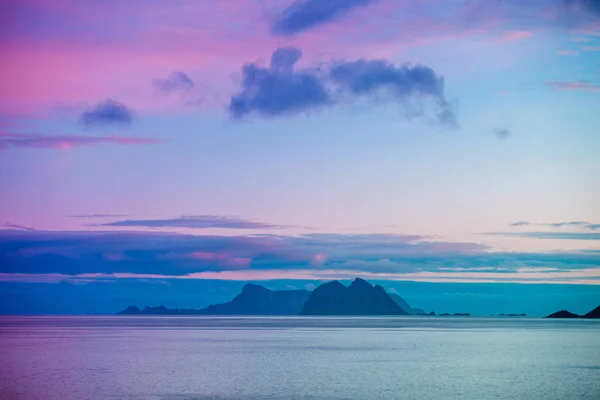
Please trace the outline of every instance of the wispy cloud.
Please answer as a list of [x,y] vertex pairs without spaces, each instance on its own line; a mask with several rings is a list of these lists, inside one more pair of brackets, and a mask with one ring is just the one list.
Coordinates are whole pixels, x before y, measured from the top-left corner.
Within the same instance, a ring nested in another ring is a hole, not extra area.
[[367,6],[374,3],[379,0],[296,0],[278,16],[274,19],[272,29],[274,33],[285,35],[293,35],[338,19],[355,9]]
[[557,228],[568,227],[579,227],[594,230],[599,229],[600,224],[595,224],[585,221],[571,221],[555,222],[535,223],[524,221],[521,221],[513,223],[509,225],[513,227],[530,226],[540,226]]
[[102,102],[90,108],[82,113],[81,118],[81,122],[88,127],[111,125],[130,125],[133,121],[133,115],[130,109],[124,104],[112,99],[107,99]]
[[396,66],[385,60],[374,60],[338,61],[326,68],[297,70],[293,69],[303,53],[297,48],[279,48],[273,53],[269,68],[250,63],[243,66],[242,91],[231,98],[229,106],[230,114],[235,118],[240,118],[253,113],[269,116],[289,115],[321,108],[341,103],[349,99],[356,99],[381,95],[380,99],[398,103],[405,111],[408,117],[424,116],[427,111],[422,102],[423,98],[431,101],[435,110],[434,118],[441,124],[448,127],[457,127],[457,118],[444,95],[444,79],[431,68],[421,65],[408,65]]
[[592,83],[585,81],[549,81],[548,85],[558,90],[573,91],[577,90],[586,91],[600,91],[600,85]]
[[346,235],[326,234],[295,236],[263,235],[229,236],[187,235],[167,233],[119,232],[64,232],[0,230],[0,272],[3,280],[52,274],[70,277],[93,277],[134,278],[225,279],[238,280],[261,279],[326,279],[334,273],[340,276],[359,276],[393,280],[460,281],[475,281],[513,282],[523,280],[543,280],[559,282],[600,279],[599,256],[596,252],[546,253],[518,253],[488,252],[488,248],[477,243],[432,241],[417,235]]
[[73,218],[117,218],[128,217],[128,215],[120,214],[81,214],[77,215],[70,215],[66,217]]
[[600,46],[585,46],[581,48],[584,51],[592,52],[596,52],[600,51]]
[[530,223],[526,221],[521,221],[517,222],[510,224],[510,226],[526,226],[530,225]]
[[283,228],[283,226],[270,224],[232,217],[208,215],[202,215],[198,216],[183,216],[178,218],[160,219],[128,220],[123,220],[99,224],[103,226],[124,227],[136,227],[159,228],[181,228],[204,229],[213,228],[236,229],[274,229]]
[[[429,67],[421,65],[405,65],[398,67],[384,60],[366,60],[363,59],[351,62],[339,62],[333,65],[330,71],[331,80],[344,90],[349,92],[356,96],[368,96],[383,91],[393,99],[401,102],[409,100],[414,96],[424,96],[432,98],[438,107],[438,114],[437,119],[444,125],[452,127],[457,126],[456,117],[445,98],[444,91],[444,78],[436,74],[434,70]],[[417,109],[412,112],[418,116],[423,112]]]
[[118,136],[92,136],[70,135],[63,135],[51,136],[36,134],[24,134],[8,132],[0,132],[0,151],[18,148],[58,149],[65,150],[77,147],[98,145],[105,144],[128,145],[143,145],[156,144],[162,141],[158,139],[148,138],[138,138]]
[[35,231],[35,229],[33,228],[18,224],[10,223],[11,222],[6,222],[3,226],[7,228],[14,229],[28,231]]
[[499,139],[504,140],[508,139],[512,134],[508,129],[504,128],[495,128],[494,131],[494,133]]
[[486,234],[492,235],[507,236],[527,238],[543,239],[566,240],[600,240],[600,233],[582,232],[491,232]]
[[561,56],[577,56],[580,54],[576,51],[572,50],[561,50],[557,51],[557,54]]
[[[439,264],[438,256],[462,256],[487,248],[474,243],[431,242],[418,235],[351,235],[319,234],[296,236],[262,235],[230,236],[186,235],[170,233],[138,232],[98,232],[0,231],[0,272],[68,273],[66,274],[106,272],[151,273],[182,275],[194,272],[239,268],[242,261],[260,269],[287,269],[297,266],[315,265],[315,259],[323,266],[326,261],[404,257],[413,261],[432,262],[432,255]],[[235,265],[228,265],[233,261]]]
[[169,94],[175,91],[181,91],[185,92],[190,90],[194,88],[194,83],[190,77],[184,72],[180,71],[176,71],[171,74],[168,78],[157,78],[153,79],[152,83],[154,87],[164,94]]

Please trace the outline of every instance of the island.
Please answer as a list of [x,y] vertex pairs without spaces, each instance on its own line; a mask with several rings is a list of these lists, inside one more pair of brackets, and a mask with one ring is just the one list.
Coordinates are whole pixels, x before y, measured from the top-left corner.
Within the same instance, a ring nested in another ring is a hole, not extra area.
[[292,315],[298,315],[309,296],[310,292],[306,290],[283,290],[273,291],[262,286],[249,283],[244,286],[240,294],[229,302],[220,304],[211,305],[203,309],[170,309],[164,306],[152,307],[147,307],[140,309],[136,306],[131,306],[118,313],[120,315],[271,315],[275,316]]
[[575,314],[566,310],[562,310],[551,314],[544,318],[575,318],[592,319],[596,319],[600,318],[600,305],[586,314],[582,315]]
[[120,315],[138,316],[149,315],[270,315],[274,316],[297,315],[312,315],[316,316],[331,315],[355,316],[372,315],[429,315],[436,316],[434,312],[427,314],[421,309],[411,307],[407,301],[395,293],[387,293],[383,287],[377,285],[373,285],[361,278],[356,278],[348,287],[338,281],[332,281],[321,285],[312,291],[304,290],[271,290],[260,285],[249,283],[243,286],[241,293],[227,303],[215,304],[202,309],[190,309],[168,308],[163,305],[140,308],[136,306],[130,306],[116,314]]

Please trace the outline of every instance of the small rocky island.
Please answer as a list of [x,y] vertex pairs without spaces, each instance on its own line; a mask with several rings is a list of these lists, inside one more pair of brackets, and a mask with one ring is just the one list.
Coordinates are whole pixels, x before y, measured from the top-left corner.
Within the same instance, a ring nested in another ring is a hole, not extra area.
[[562,310],[551,314],[544,318],[579,318],[596,319],[600,318],[600,306],[599,306],[584,315],[580,315],[572,313],[566,310]]

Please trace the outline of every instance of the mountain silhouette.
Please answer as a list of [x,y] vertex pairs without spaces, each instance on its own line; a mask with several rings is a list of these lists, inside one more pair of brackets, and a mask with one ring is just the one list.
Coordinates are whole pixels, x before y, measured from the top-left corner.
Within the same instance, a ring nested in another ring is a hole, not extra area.
[[338,281],[329,282],[318,287],[311,293],[300,313],[302,315],[407,315],[406,311],[394,301],[382,287],[378,285],[374,286],[361,278],[357,278],[347,287]]
[[310,294],[308,290],[289,290],[273,291],[262,286],[253,284],[246,284],[240,293],[232,300],[226,303],[211,305],[203,309],[170,309],[162,305],[157,307],[146,307],[142,310],[135,306],[131,306],[118,313],[120,315],[298,315],[303,306]]
[[562,310],[551,314],[545,317],[546,318],[586,318],[593,319],[600,318],[600,306],[599,306],[584,315],[578,315],[570,312],[566,310]]
[[600,318],[600,306],[597,307],[589,312],[582,317],[586,318]]
[[273,291],[262,286],[254,284],[246,284],[243,288],[241,293],[235,297],[232,301],[221,304],[212,305],[200,311],[201,314],[210,315],[298,315],[309,296],[310,292],[306,290],[285,290]]
[[388,296],[408,314],[411,315],[425,315],[425,312],[421,309],[416,308],[412,308],[406,300],[397,294],[393,293],[388,293]]
[[544,318],[580,318],[580,316],[576,314],[570,312],[566,310],[562,310],[551,314]]

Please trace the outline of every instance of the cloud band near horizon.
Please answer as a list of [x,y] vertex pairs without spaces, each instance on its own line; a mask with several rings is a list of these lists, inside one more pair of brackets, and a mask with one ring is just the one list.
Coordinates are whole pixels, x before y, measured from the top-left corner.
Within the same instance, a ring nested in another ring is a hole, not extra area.
[[600,254],[595,252],[545,253],[521,253],[489,252],[487,247],[476,243],[432,241],[426,237],[415,235],[363,235],[315,234],[296,236],[266,235],[223,236],[198,236],[168,233],[128,232],[68,232],[0,230],[0,272],[5,280],[27,276],[32,279],[52,275],[78,277],[148,278],[175,277],[179,279],[310,279],[324,279],[331,276],[356,276],[377,277],[381,279],[441,281],[506,282],[600,283]]

